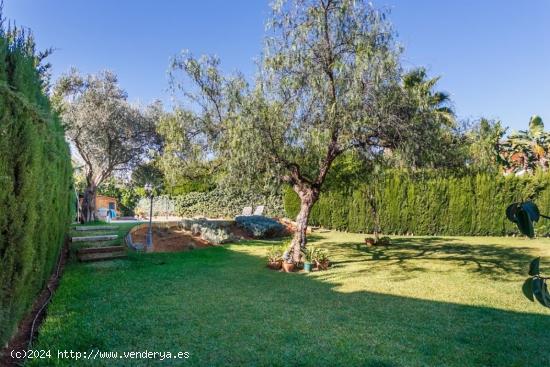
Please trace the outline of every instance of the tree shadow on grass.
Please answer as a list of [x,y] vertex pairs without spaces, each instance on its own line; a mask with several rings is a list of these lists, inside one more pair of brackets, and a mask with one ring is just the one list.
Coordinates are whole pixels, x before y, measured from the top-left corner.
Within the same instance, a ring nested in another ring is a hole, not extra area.
[[[239,366],[243,365],[304,366],[499,366],[550,365],[550,354],[541,352],[541,346],[550,345],[550,318],[545,314],[511,312],[493,308],[448,303],[366,291],[343,293],[336,290],[340,284],[304,274],[286,274],[267,270],[263,259],[224,247],[218,247],[187,253],[157,254],[136,254],[129,268],[123,270],[74,267],[56,295],[40,335],[36,349],[69,349],[83,351],[93,348],[122,351],[137,350],[187,350],[192,356],[182,364],[198,366]],[[158,360],[132,360],[132,365],[162,365]],[[116,288],[116,298],[106,297]],[[123,365],[129,361],[115,361],[114,365]],[[65,360],[61,364],[71,365],[74,361]],[[164,266],[154,265],[162,259]],[[386,253],[389,258],[398,256]]]
[[334,262],[336,266],[349,263],[366,261],[377,264],[382,267],[390,264],[398,267],[405,272],[426,270],[426,267],[422,266],[422,261],[428,260],[433,265],[439,263],[452,263],[456,265],[466,266],[469,271],[494,279],[505,280],[508,275],[525,275],[530,261],[533,259],[532,249],[528,247],[512,247],[495,244],[467,244],[455,241],[451,238],[439,237],[417,237],[413,238],[397,238],[392,240],[390,246],[369,246],[356,242],[339,243],[327,242],[326,245],[339,249],[347,251],[351,248],[357,250],[354,258]]

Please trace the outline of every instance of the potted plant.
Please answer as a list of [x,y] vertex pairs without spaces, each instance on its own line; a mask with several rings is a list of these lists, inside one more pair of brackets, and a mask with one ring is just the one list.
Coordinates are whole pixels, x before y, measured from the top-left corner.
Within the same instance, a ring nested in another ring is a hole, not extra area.
[[366,237],[368,238],[365,238],[365,242],[368,246],[372,246],[375,245],[376,241],[375,238],[370,237]]
[[391,243],[391,238],[387,236],[384,236],[379,239],[376,244],[382,246],[389,246]]
[[268,251],[267,257],[268,263],[267,261],[267,266],[271,269],[276,270],[280,270],[282,266],[283,261],[282,257],[283,253],[282,248],[279,246],[272,246]]
[[305,272],[310,272],[312,268],[312,263],[313,263],[316,256],[317,251],[315,247],[311,246],[307,248],[305,252],[303,252],[304,266],[303,268]]
[[282,271],[287,272],[292,272],[294,271],[297,264],[294,264],[288,255],[289,255],[288,250],[290,246],[291,242],[287,241],[281,245],[281,254]]
[[294,271],[295,265],[294,263],[290,263],[286,261],[282,261],[282,267],[283,271],[288,272],[292,272]]
[[325,249],[319,249],[316,251],[315,260],[316,268],[319,270],[327,270],[330,265],[330,261],[328,257],[328,251]]
[[386,246],[390,245],[391,241],[391,240],[389,237],[385,236],[384,237],[378,238],[369,237],[365,238],[365,243],[369,246]]

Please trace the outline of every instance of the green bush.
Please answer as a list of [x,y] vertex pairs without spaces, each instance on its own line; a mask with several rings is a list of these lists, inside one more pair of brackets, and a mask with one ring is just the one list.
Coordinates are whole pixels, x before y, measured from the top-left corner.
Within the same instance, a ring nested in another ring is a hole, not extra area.
[[285,235],[285,228],[282,224],[275,220],[264,216],[254,215],[249,216],[237,216],[235,219],[237,225],[255,238],[261,238],[280,237]]
[[59,254],[74,207],[74,197],[72,187],[72,171],[69,148],[64,138],[64,132],[58,117],[52,111],[48,97],[44,92],[45,87],[32,40],[19,31],[0,29],[0,345],[4,345],[12,335],[18,322],[30,306],[52,272]]
[[[188,218],[199,216],[214,218],[231,218],[241,214],[244,207],[263,205],[266,207],[263,215],[275,217],[280,217],[284,215],[284,208],[281,195],[277,194],[265,195],[252,191],[246,191],[240,192],[221,188],[217,188],[208,192],[193,192],[183,195],[175,196],[171,198],[165,195],[154,198],[153,205],[153,209],[154,215],[175,215]],[[149,211],[149,200],[144,198],[140,200],[136,208],[136,212],[143,213],[148,215]]]
[[[330,190],[322,193],[318,202],[313,206],[309,224],[344,231],[370,233],[374,230],[373,214],[367,200],[369,190],[374,193],[382,232],[387,234],[442,235],[509,235],[518,233],[516,227],[505,218],[505,208],[514,201],[533,199],[544,214],[550,211],[550,174],[541,173],[533,176],[519,177],[476,173],[453,175],[440,172],[409,174],[397,171],[385,172],[369,186],[365,184],[353,185],[354,189],[350,189],[343,185],[332,185]],[[286,189],[284,195],[285,211],[288,217],[295,218],[299,210],[299,199],[291,189]],[[543,219],[536,224],[537,235],[550,236],[550,222]]]

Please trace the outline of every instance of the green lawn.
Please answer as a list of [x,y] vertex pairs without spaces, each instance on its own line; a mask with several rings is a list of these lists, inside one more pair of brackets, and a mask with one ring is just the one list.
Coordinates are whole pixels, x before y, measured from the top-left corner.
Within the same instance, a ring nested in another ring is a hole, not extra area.
[[[123,360],[49,360],[52,365],[180,365],[223,366],[229,365],[284,366],[528,366],[550,366],[550,311],[524,297],[521,290],[530,258],[541,255],[550,263],[550,239],[475,237],[412,237],[395,239],[393,246],[386,248],[356,248],[365,235],[328,232],[312,234],[312,242],[331,250],[334,266],[329,271],[309,274],[283,274],[265,269],[263,255],[273,241],[253,241],[177,254],[130,254],[129,259],[85,264],[71,262],[68,266],[33,349],[87,351],[98,349],[105,351],[186,351],[191,354],[188,360],[156,361],[143,359]],[[42,359],[36,365],[48,365]]]

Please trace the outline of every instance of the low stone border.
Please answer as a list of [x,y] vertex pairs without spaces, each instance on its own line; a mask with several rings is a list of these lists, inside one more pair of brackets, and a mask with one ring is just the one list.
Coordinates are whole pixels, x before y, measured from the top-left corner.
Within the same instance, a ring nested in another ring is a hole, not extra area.
[[97,236],[85,236],[73,237],[71,238],[71,242],[93,242],[106,241],[113,240],[118,238],[118,235],[101,235]]
[[[138,242],[133,242],[132,234],[144,227],[147,228],[149,225],[148,221],[132,227],[124,239],[125,242],[128,247],[136,251],[147,251],[146,245]],[[155,227],[164,228],[171,228],[175,227],[177,228],[181,228],[181,224],[180,221],[167,221],[165,222],[154,222],[151,224]],[[154,242],[153,247],[154,249]]]
[[118,228],[114,226],[78,226],[74,228],[74,230],[79,231],[92,231],[115,230]]

